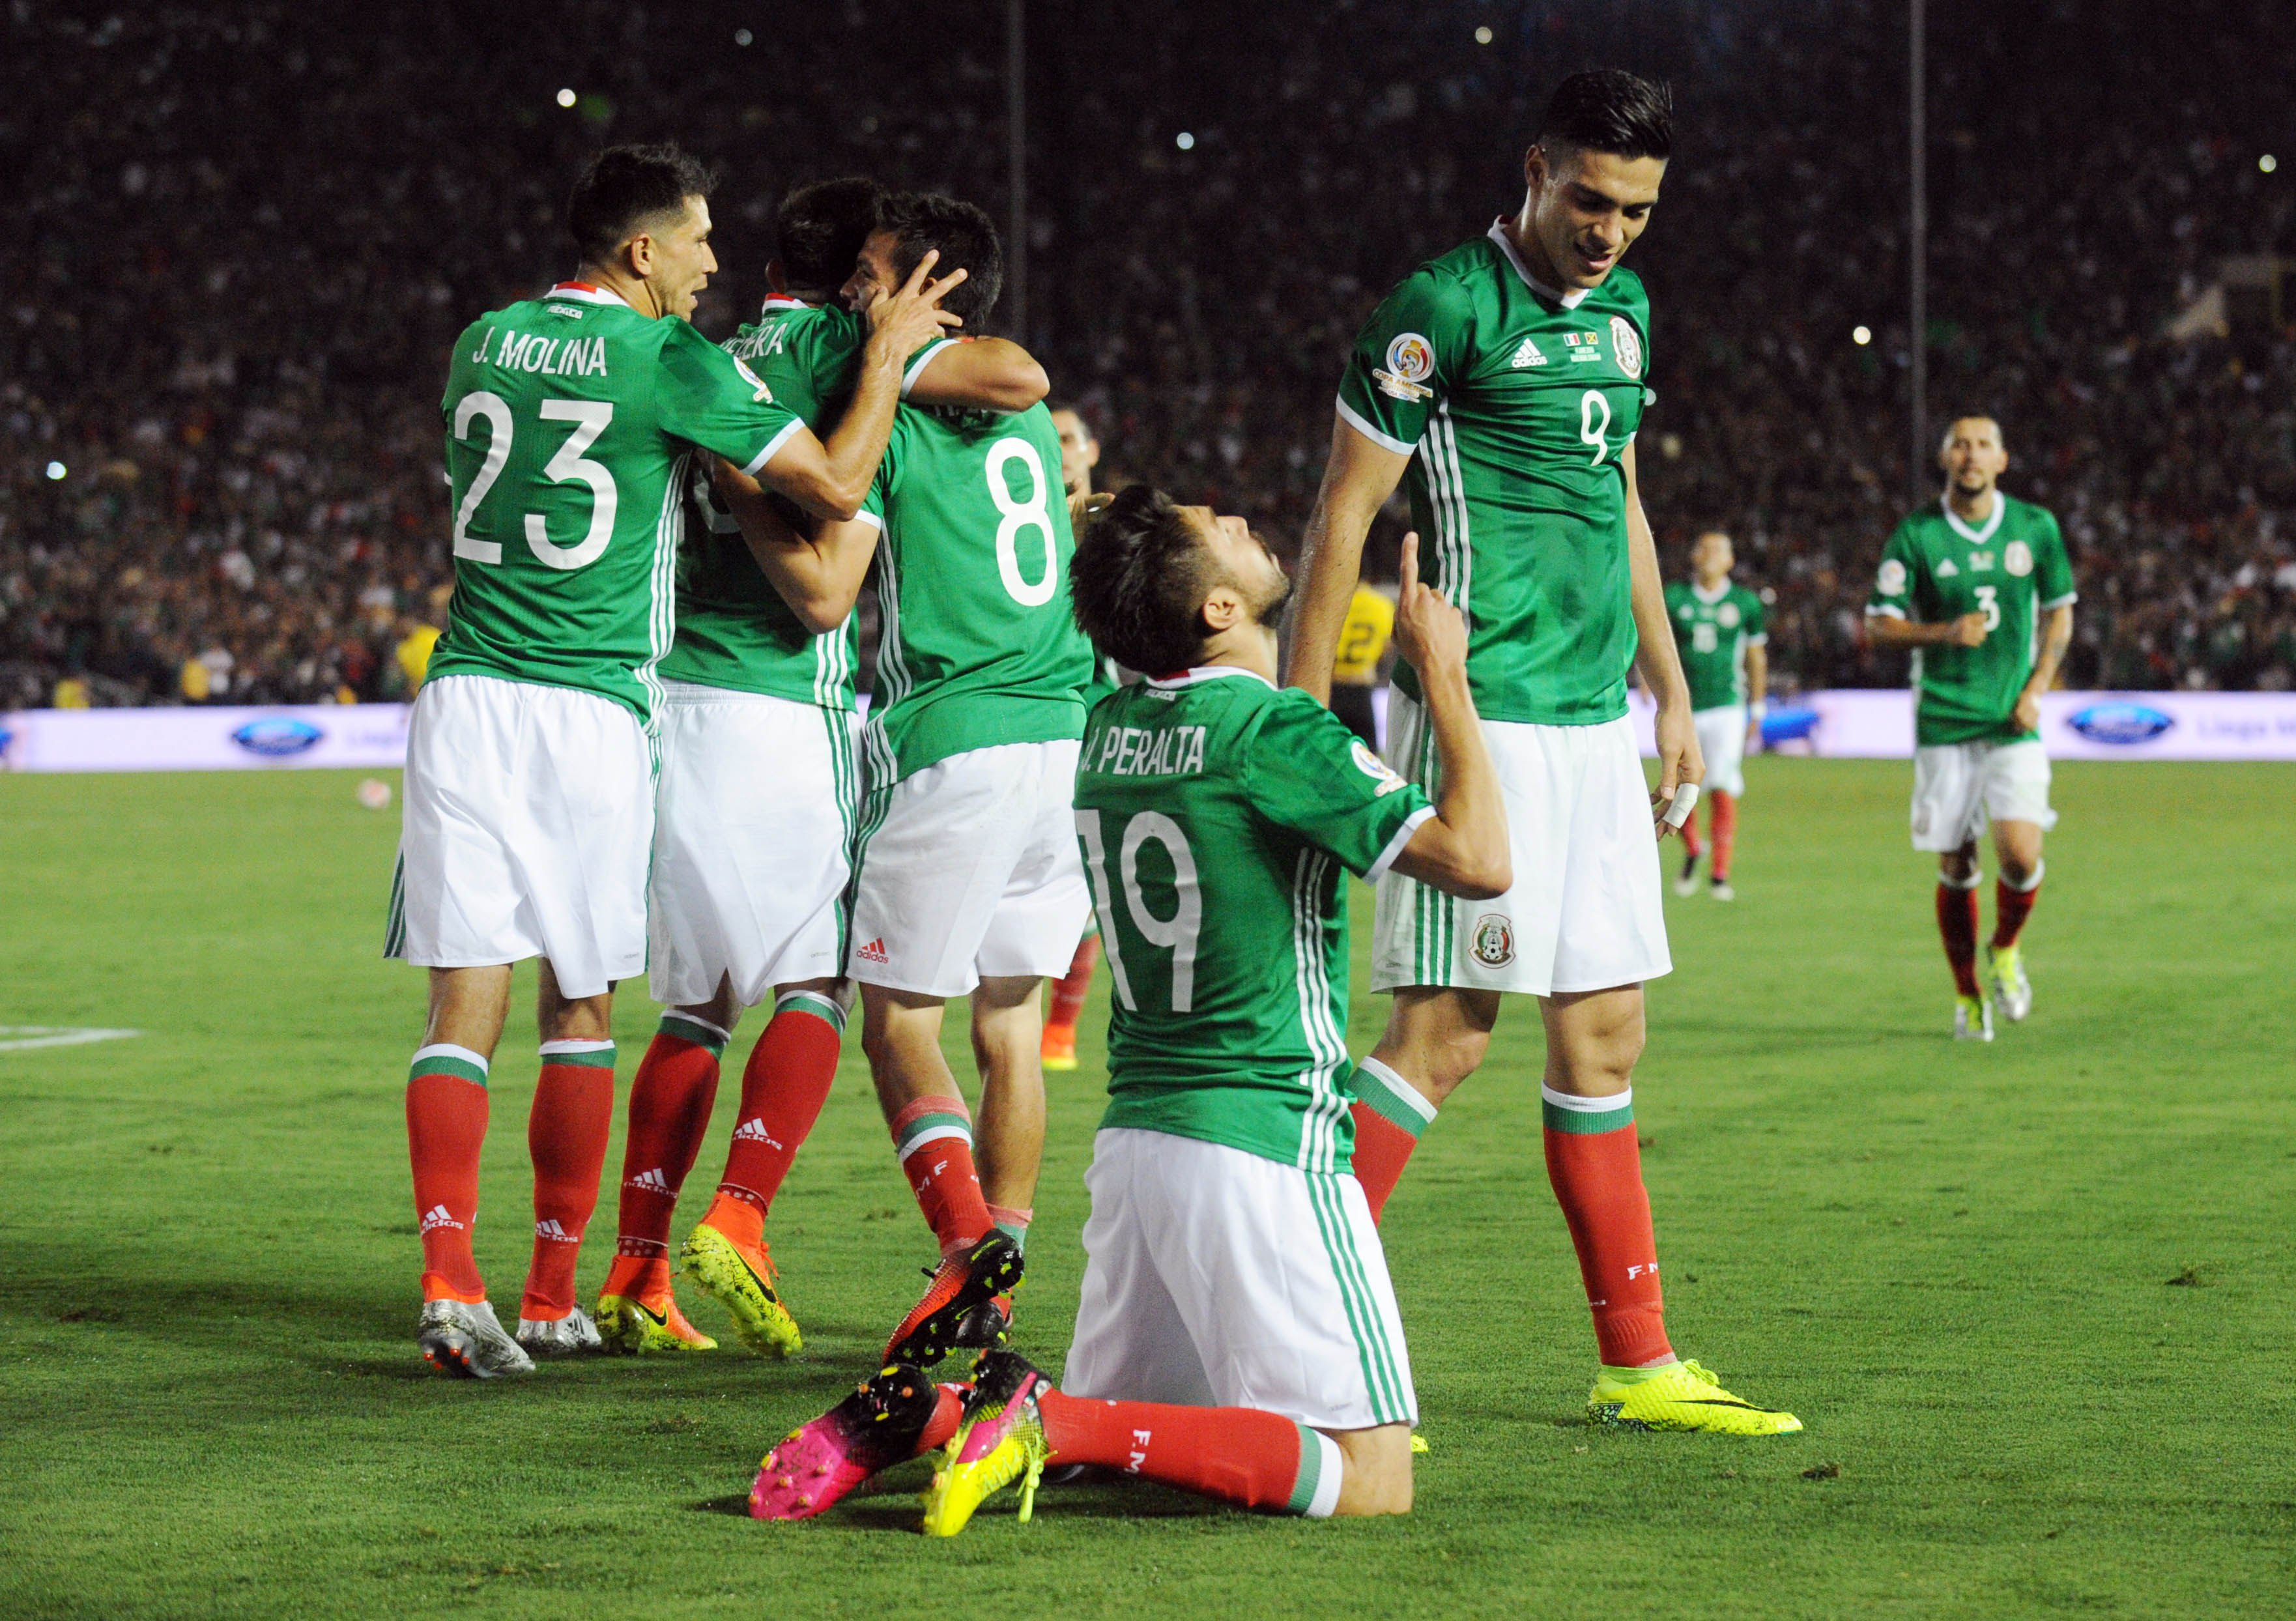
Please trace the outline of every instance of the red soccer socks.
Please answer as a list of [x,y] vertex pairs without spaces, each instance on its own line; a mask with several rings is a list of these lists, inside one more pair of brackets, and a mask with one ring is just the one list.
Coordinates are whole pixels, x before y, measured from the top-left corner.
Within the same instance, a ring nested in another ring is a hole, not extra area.
[[[2046,870],[2046,863],[2037,864],[2023,888],[2013,886],[2005,875],[1997,879],[1997,924],[1990,944],[1997,952],[2014,946],[2035,905]],[[1972,932],[1974,928],[1972,895]]]
[[1374,1223],[1378,1221],[1422,1134],[1436,1116],[1437,1107],[1389,1066],[1374,1057],[1360,1060],[1349,1083],[1354,1126],[1353,1171],[1363,1189]]
[[669,1232],[677,1197],[707,1130],[719,1077],[720,1058],[728,1033],[691,1014],[666,1012],[639,1066],[632,1085],[619,1211],[617,1257],[646,1259],[667,1256]]
[[1552,1184],[1577,1249],[1603,1365],[1632,1369],[1674,1360],[1665,1330],[1652,1217],[1639,1166],[1639,1149],[1628,1091],[1603,1098],[1583,1098],[1541,1088],[1546,1155]]
[[1974,875],[1965,888],[1940,877],[1936,894],[1937,918],[1943,946],[1960,996],[1975,998],[1980,995],[1976,971],[1977,899],[1976,886],[1981,880]]
[[988,1211],[974,1164],[969,1110],[961,1097],[931,1096],[914,1101],[898,1113],[890,1126],[903,1170],[947,1260],[968,1251],[995,1224]]
[[488,1060],[474,1052],[451,1044],[422,1046],[413,1058],[406,1095],[406,1109],[414,1195],[423,1258],[424,1299],[452,1298],[475,1304],[486,1296],[472,1249],[480,1156],[488,1116]]
[[543,1063],[529,1118],[529,1142],[534,1170],[535,1247],[521,1307],[522,1320],[555,1321],[565,1317],[576,1306],[575,1268],[584,1232],[596,1204],[611,1123],[615,1050],[611,1041],[567,1039],[541,1043]]
[[1054,1463],[1101,1465],[1248,1508],[1319,1517],[1331,1515],[1337,1502],[1342,1467],[1339,1447],[1330,1438],[1277,1414],[1248,1408],[1209,1408],[1070,1397],[1048,1389],[1037,1398],[1039,1415]]
[[1096,934],[1086,937],[1078,943],[1067,974],[1054,984],[1046,1027],[1068,1030],[1072,1034],[1088,995],[1092,978],[1101,954],[1101,941]]
[[1734,851],[1737,808],[1735,796],[1718,790],[1710,795],[1710,817],[1713,854],[1710,870],[1712,881],[1717,884],[1726,883]]
[[764,1218],[798,1150],[816,1124],[834,1079],[844,1024],[844,1009],[832,998],[816,991],[791,991],[778,998],[774,1014],[752,1051],[743,1072],[741,1103],[726,1165],[708,1222],[718,1226],[718,1213],[734,1202],[748,1204],[758,1214],[757,1232],[726,1235],[754,1245]]

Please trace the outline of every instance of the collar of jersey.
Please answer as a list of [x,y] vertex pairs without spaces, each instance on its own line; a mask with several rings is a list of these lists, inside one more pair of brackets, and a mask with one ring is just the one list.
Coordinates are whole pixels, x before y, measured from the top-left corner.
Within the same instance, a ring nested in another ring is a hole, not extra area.
[[1176,675],[1148,679],[1144,684],[1162,690],[1174,690],[1192,685],[1200,682],[1224,677],[1240,676],[1259,681],[1272,691],[1277,690],[1275,684],[1254,671],[1234,666],[1212,666],[1209,667],[1194,667]]
[[1981,529],[1971,529],[1952,509],[1949,496],[1940,496],[1940,508],[1949,526],[1965,540],[1972,544],[1981,544],[1989,539],[1998,528],[2005,513],[2006,499],[1997,488],[1993,493],[1995,497],[1992,513]]
[[628,307],[627,301],[615,292],[585,282],[569,281],[553,286],[546,296],[552,299],[606,306],[619,305]]
[[1567,308],[1574,308],[1588,296],[1589,290],[1584,289],[1568,292],[1548,286],[1531,274],[1505,228],[1506,222],[1503,217],[1495,221],[1487,235],[1498,244],[1510,264],[1525,284],[1541,296]]
[[1732,587],[1727,577],[1711,596],[1708,595],[1704,589],[1693,581],[1691,587],[1693,595],[1700,601],[1710,605],[1718,604],[1726,599]]
[[766,298],[761,307],[761,315],[790,310],[802,310],[816,307],[805,300],[783,294],[773,294]]

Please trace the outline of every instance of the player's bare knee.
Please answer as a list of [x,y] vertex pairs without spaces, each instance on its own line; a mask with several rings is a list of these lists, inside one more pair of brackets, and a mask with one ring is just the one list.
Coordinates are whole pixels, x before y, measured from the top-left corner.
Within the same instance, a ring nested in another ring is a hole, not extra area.
[[1336,1516],[1357,1517],[1408,1514],[1414,1503],[1414,1486],[1409,1427],[1400,1423],[1361,1430],[1330,1432],[1343,1458],[1341,1485],[1333,1512]]

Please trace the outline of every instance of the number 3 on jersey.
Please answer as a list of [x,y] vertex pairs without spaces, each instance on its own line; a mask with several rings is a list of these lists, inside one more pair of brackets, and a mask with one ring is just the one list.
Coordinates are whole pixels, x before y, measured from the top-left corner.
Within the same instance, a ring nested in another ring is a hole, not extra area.
[[[608,467],[584,455],[611,423],[614,408],[611,402],[550,398],[540,403],[537,414],[545,422],[571,422],[575,427],[544,468],[544,475],[555,483],[578,479],[589,486],[594,499],[587,530],[580,544],[566,548],[550,542],[544,515],[525,513],[522,526],[529,548],[544,564],[559,570],[578,569],[602,556],[611,538],[618,510],[618,490]],[[472,539],[467,533],[472,516],[500,475],[510,454],[514,426],[508,404],[491,391],[478,390],[465,396],[457,405],[454,420],[454,437],[465,441],[475,419],[484,417],[489,432],[487,454],[456,512],[453,533],[453,554],[481,563],[501,564],[501,544]]]
[[[1119,843],[1118,873],[1132,933],[1150,946],[1169,951],[1170,1009],[1176,1013],[1193,1011],[1193,974],[1201,919],[1201,898],[1195,860],[1181,827],[1168,817],[1155,812],[1140,812],[1128,820]],[[1116,913],[1099,809],[1079,809],[1076,815],[1114,989],[1124,1008],[1139,1010],[1122,955],[1124,934]],[[1160,845],[1171,864],[1177,904],[1170,917],[1158,917],[1141,888],[1139,865],[1143,847],[1152,840]]]
[[[1041,607],[1052,600],[1058,588],[1057,543],[1047,503],[1049,491],[1044,466],[1035,446],[1022,438],[1002,438],[990,449],[985,464],[988,494],[1001,517],[995,539],[1000,578],[1011,597],[1026,608]],[[1041,577],[1033,582],[1024,577],[1020,558],[1020,536],[1022,529],[1032,529],[1042,537]],[[1008,462],[1021,462],[1029,476],[1029,495],[1016,502],[1004,471]]]

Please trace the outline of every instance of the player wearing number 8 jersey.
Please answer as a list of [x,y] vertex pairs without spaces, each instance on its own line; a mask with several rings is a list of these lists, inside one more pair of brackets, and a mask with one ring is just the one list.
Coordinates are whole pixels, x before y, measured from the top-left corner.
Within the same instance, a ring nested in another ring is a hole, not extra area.
[[898,392],[900,357],[938,332],[942,317],[914,288],[880,312],[868,382],[827,448],[753,374],[693,331],[686,318],[715,262],[709,247],[708,173],[676,148],[614,148],[595,159],[572,193],[568,224],[583,258],[579,277],[475,323],[457,340],[443,407],[457,578],[453,609],[410,723],[404,825],[385,950],[431,970],[430,1019],[407,1087],[410,1147],[425,1256],[420,1347],[443,1370],[481,1377],[531,1366],[496,1323],[470,1249],[488,1069],[504,1020],[512,963],[539,955],[543,1068],[529,1131],[536,1169],[536,1248],[521,1310],[521,1341],[548,1352],[595,1347],[598,1337],[574,1303],[574,1263],[596,1192],[612,1108],[611,986],[644,965],[644,886],[652,824],[651,733],[660,687],[654,666],[668,647],[683,468],[697,446],[754,471],[814,511],[850,514],[874,475]]
[[[1917,699],[1915,767],[1911,820],[1914,848],[1939,854],[1937,918],[1956,989],[1954,1032],[1958,1039],[1991,1040],[1994,1007],[2015,1022],[2030,1011],[2031,992],[2019,940],[2041,885],[2043,833],[2056,822],[2049,803],[2050,765],[2038,731],[2039,694],[2048,690],[2070,639],[2076,591],[2058,523],[2046,509],[2010,498],[1996,487],[2008,459],[1999,425],[1988,416],[1964,416],[1948,425],[1939,456],[1948,484],[1938,507],[1908,515],[1887,541],[1866,611],[1869,636],[1876,646],[1911,647]],[[1990,823],[1999,863],[1996,929],[1987,949],[1986,986],[1980,986],[1977,963],[1977,890],[1982,880],[1977,841]]]
[[[1625,708],[1630,661],[1655,699],[1661,801],[1703,775],[1686,683],[1669,632],[1653,542],[1636,493],[1634,439],[1649,401],[1649,304],[1637,277],[1618,266],[1655,206],[1670,148],[1670,98],[1663,87],[1610,70],[1572,76],[1556,89],[1524,160],[1525,201],[1480,238],[1423,266],[1390,293],[1361,332],[1341,381],[1331,458],[1310,528],[1288,678],[1322,696],[1371,517],[1406,473],[1414,520],[1430,546],[1429,580],[1468,618],[1468,676],[1508,802],[1515,887],[1492,902],[1462,902],[1399,873],[1382,880],[1375,910],[1372,985],[1397,996],[1385,1036],[1357,1072],[1357,1175],[1378,1211],[1443,1099],[1480,1063],[1505,992],[1538,995],[1547,1038],[1544,1116],[1547,1167],[1578,1249],[1602,1361],[1588,1409],[1597,1420],[1648,1428],[1773,1433],[1799,1424],[1735,1400],[1674,1354],[1664,1330],[1654,1240],[1633,1122],[1630,1080],[1644,1036],[1642,981],[1669,970],[1652,804]],[[1415,678],[1406,669],[1395,679],[1388,758],[1414,782],[1441,780]]]

